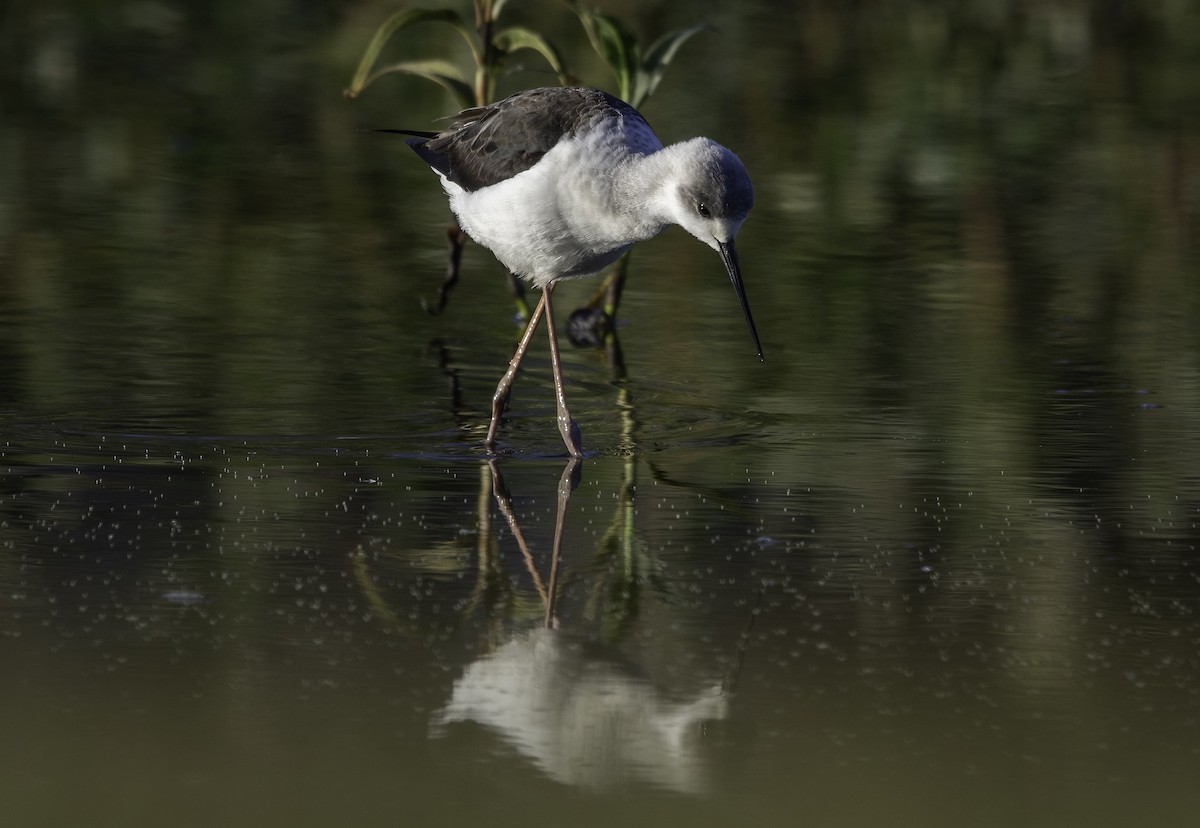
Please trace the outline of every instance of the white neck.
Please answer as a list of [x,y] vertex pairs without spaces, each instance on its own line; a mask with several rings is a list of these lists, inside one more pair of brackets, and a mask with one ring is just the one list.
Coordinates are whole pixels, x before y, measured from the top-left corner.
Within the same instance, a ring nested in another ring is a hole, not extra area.
[[691,142],[682,142],[645,154],[633,154],[614,171],[613,189],[614,203],[628,218],[638,240],[648,239],[660,233],[669,225],[678,223],[675,189]]

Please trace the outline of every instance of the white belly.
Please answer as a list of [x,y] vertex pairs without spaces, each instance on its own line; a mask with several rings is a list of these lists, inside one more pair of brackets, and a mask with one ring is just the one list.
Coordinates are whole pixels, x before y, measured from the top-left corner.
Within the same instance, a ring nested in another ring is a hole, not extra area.
[[619,258],[633,243],[654,236],[666,226],[660,221],[647,222],[645,217],[635,217],[622,207],[614,193],[614,179],[618,173],[595,176],[591,171],[607,168],[593,148],[568,140],[551,149],[534,167],[497,184],[469,193],[450,181],[442,180],[459,223],[473,240],[492,251],[499,261],[515,273],[542,287],[550,280],[592,275]]

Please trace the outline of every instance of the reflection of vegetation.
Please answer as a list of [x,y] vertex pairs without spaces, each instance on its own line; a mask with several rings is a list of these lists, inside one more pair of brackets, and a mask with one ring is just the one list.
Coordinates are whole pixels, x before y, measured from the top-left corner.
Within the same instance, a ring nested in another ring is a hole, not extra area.
[[[474,586],[457,617],[464,622],[474,617],[482,618],[486,633],[485,650],[494,645],[504,624],[517,620],[529,620],[539,614],[546,628],[558,627],[556,607],[563,536],[570,498],[578,484],[582,463],[576,458],[567,462],[559,480],[554,534],[550,549],[549,571],[545,574],[540,570],[532,547],[527,541],[499,465],[495,460],[480,464],[480,482],[475,506],[476,570]],[[361,545],[353,557],[355,579],[379,619],[393,629],[404,630],[414,625],[404,622],[378,587]],[[505,569],[498,533],[492,519],[493,505],[503,517],[521,554],[523,566],[534,588],[534,597],[520,589]],[[425,556],[420,568],[423,573],[462,574],[465,568],[453,553],[453,542],[419,554]],[[411,557],[411,553],[404,553],[399,557]]]
[[[636,452],[638,423],[630,389],[622,376],[618,376],[618,405],[622,427],[621,457],[622,477],[610,523],[595,548],[590,563],[591,590],[587,610],[588,616],[602,619],[604,640],[610,643],[617,642],[637,615],[642,587],[654,579],[652,554],[637,538],[635,525],[638,458]],[[610,344],[619,348],[614,331],[610,336]],[[610,364],[621,365],[620,357],[610,360]]]
[[643,586],[656,580],[652,567],[653,555],[636,537],[634,492],[636,485],[636,457],[627,455],[623,460],[625,475],[617,495],[617,502],[611,522],[594,550],[588,571],[590,594],[586,610],[589,617],[598,618],[602,624],[602,639],[609,643],[617,643],[637,616]]
[[[553,537],[549,545],[549,563],[540,568],[533,546],[527,539],[498,460],[480,465],[480,483],[476,505],[476,573],[471,595],[454,615],[460,625],[478,619],[486,635],[481,647],[488,651],[502,639],[501,631],[514,622],[528,622],[540,614],[544,628],[559,627],[558,602],[561,592],[582,579],[590,595],[584,614],[590,619],[600,618],[602,639],[611,644],[619,642],[637,616],[642,586],[657,580],[651,568],[652,555],[636,538],[634,520],[634,494],[637,458],[630,453],[623,458],[624,476],[616,497],[617,503],[611,523],[590,557],[575,561],[563,572],[563,541],[570,500],[578,485],[584,463],[577,458],[568,460],[559,478]],[[361,544],[352,558],[355,580],[378,620],[394,631],[410,632],[420,627],[416,618],[403,619],[377,583],[376,568],[387,569],[396,562],[391,555],[374,555],[370,562]],[[419,553],[401,553],[400,558],[422,557],[421,571],[427,574],[462,574],[465,570],[452,541]],[[492,518],[494,508],[504,518],[534,592],[519,588],[510,571],[514,560],[505,562],[500,537]],[[581,558],[577,550],[567,550],[573,559]]]

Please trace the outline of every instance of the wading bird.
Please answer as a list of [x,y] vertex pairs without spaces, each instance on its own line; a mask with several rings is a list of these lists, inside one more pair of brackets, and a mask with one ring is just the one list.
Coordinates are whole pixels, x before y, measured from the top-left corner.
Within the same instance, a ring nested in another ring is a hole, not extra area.
[[720,254],[744,312],[760,361],[762,350],[744,290],[734,240],[753,204],[753,188],[745,167],[732,151],[703,136],[665,147],[635,108],[602,91],[585,88],[540,88],[521,92],[491,105],[464,110],[442,131],[380,130],[410,136],[408,144],[438,174],[461,228],[511,271],[541,289],[542,295],[494,396],[485,448],[494,452],[497,433],[516,373],[544,312],[547,318],[559,430],[570,455],[582,456],[579,428],[567,409],[551,295],[558,280],[594,275],[617,259],[635,243],[652,238],[674,223]]

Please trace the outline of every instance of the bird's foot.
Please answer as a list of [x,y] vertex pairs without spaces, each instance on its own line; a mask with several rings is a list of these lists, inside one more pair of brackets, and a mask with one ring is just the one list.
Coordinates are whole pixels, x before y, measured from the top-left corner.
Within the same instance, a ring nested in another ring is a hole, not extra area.
[[560,414],[558,421],[560,433],[571,457],[579,458],[583,456],[581,440],[581,431],[577,422],[568,415]]

